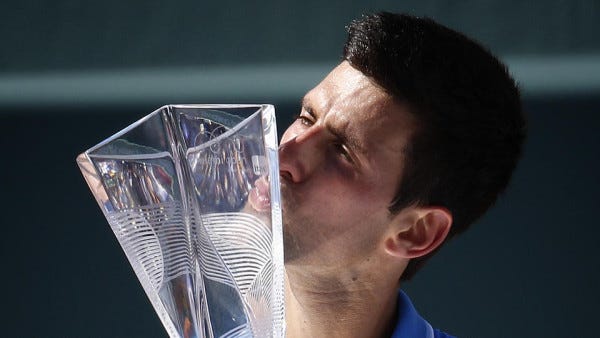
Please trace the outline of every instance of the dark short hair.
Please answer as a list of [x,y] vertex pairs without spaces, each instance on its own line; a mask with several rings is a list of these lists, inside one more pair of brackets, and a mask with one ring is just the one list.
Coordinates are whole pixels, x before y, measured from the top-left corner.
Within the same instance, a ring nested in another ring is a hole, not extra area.
[[[396,213],[410,205],[443,206],[453,214],[453,224],[447,239],[464,231],[486,211],[506,188],[522,151],[526,125],[522,110],[519,90],[504,65],[485,48],[462,34],[441,25],[430,19],[384,12],[365,16],[349,25],[343,58],[394,97],[408,106],[410,111],[416,118],[418,127],[405,150],[405,166],[396,195],[389,207],[390,213]],[[432,254],[423,257],[412,259],[400,280],[409,280]]]

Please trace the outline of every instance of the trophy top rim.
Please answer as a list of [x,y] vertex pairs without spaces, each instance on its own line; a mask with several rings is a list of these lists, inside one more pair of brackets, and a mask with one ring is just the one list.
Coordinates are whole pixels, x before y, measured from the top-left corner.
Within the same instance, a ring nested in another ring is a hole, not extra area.
[[231,104],[198,104],[173,103],[164,105],[156,110],[159,110],[170,107],[175,108],[204,108],[208,109],[221,108],[250,108],[254,107],[259,108],[274,107],[274,104],[258,103]]
[[[273,112],[275,108],[273,104],[165,104],[125,127],[116,133],[106,138],[102,141],[79,154],[76,159],[77,163],[85,159],[89,160],[90,153],[103,146],[112,140],[113,140],[128,132],[146,121],[156,114],[162,111],[172,111],[172,109],[217,109],[221,108],[223,109],[246,108],[256,108],[256,111],[246,118],[271,110]],[[225,133],[228,135],[241,128],[241,123]]]

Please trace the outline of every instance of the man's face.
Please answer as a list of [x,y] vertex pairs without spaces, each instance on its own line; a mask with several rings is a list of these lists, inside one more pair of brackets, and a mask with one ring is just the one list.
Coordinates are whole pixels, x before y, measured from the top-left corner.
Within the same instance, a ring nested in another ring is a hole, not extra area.
[[347,268],[368,260],[382,245],[382,241],[390,232],[389,225],[391,217],[387,209],[398,188],[403,166],[403,151],[414,129],[414,122],[404,106],[398,103],[359,71],[344,62],[338,66],[317,86],[304,96],[302,111],[299,116],[283,135],[279,152],[283,202],[286,266],[291,267],[298,266],[325,269]]

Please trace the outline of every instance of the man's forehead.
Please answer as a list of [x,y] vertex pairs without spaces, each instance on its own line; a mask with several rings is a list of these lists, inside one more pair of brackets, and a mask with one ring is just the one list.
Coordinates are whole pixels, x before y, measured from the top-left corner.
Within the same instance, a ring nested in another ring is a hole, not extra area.
[[316,87],[307,93],[302,102],[304,108],[313,112],[316,118],[327,120],[327,124],[338,133],[344,133],[347,139],[353,139],[353,143],[366,151],[370,150],[374,147],[383,147],[395,151],[402,151],[407,141],[406,134],[410,132],[413,126],[412,117],[403,105],[399,104],[387,93],[370,79],[349,65],[343,63],[337,67]]
[[[317,98],[322,99],[328,98],[331,103],[346,104],[352,101],[368,101],[385,100],[390,96],[370,78],[366,76],[360,71],[351,66],[346,60],[332,70],[314,89],[316,96],[323,95]],[[331,97],[322,97],[327,95]]]
[[359,118],[370,118],[385,110],[384,108],[394,99],[380,87],[371,79],[358,70],[352,67],[348,62],[345,61],[336,67],[315,87],[305,95],[302,101],[302,106],[320,110],[318,113],[327,112],[331,110],[350,113],[352,114],[360,112]]

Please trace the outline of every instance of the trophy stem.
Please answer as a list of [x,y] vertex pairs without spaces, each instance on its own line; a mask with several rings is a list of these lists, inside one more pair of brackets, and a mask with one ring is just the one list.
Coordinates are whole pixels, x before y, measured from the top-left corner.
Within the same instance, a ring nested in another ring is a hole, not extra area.
[[[183,211],[184,229],[187,247],[187,255],[193,263],[189,265],[193,270],[186,273],[179,282],[176,278],[172,284],[173,289],[165,293],[165,299],[173,298],[175,306],[171,312],[181,318],[177,318],[178,336],[173,338],[212,338],[212,330],[203,326],[210,322],[208,309],[203,309],[203,299],[197,299],[206,294],[198,263],[197,224],[201,222],[200,209],[193,192],[189,192],[189,188],[194,186],[191,176],[191,171],[185,158],[185,152],[184,145],[180,142],[171,141],[170,145],[179,185]],[[161,113],[166,133],[169,140],[179,140],[183,139],[171,108],[170,107]],[[201,312],[204,319],[201,319]],[[177,299],[178,295],[182,298]]]

